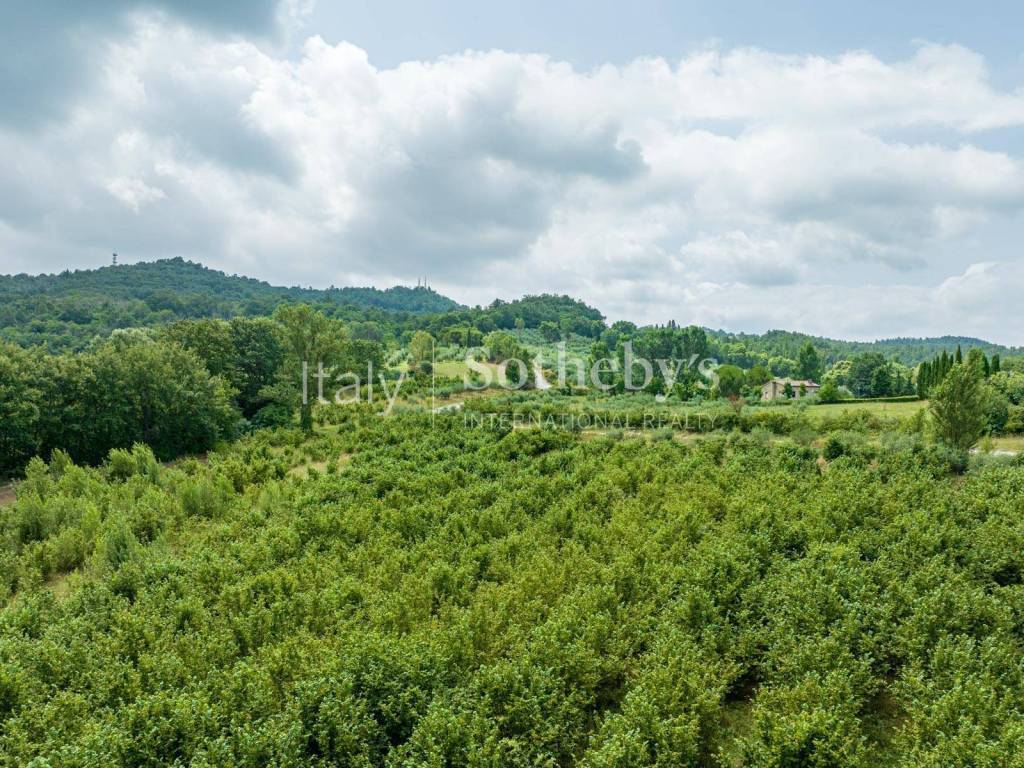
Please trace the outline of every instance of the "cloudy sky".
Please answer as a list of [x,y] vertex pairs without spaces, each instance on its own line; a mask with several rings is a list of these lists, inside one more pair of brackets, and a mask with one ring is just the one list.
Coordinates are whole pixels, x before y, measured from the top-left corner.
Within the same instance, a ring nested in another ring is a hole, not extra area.
[[1024,46],[1019,35],[1024,11],[1011,3],[917,4],[788,2],[444,2],[264,0],[69,3],[47,0],[6,8],[0,42],[0,274],[107,265],[114,250],[123,262],[180,256],[280,284],[389,286],[427,276],[434,288],[470,305],[537,292],[571,293],[599,307],[610,319],[691,323],[742,331],[784,328],[849,338],[957,333],[1024,345],[1019,309],[1024,279]]

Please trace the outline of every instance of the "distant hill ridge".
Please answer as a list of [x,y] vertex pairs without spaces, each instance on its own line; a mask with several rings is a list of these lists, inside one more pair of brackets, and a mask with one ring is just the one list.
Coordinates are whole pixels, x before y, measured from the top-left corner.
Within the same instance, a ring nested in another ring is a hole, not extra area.
[[[181,258],[50,274],[0,276],[0,339],[28,346],[43,344],[52,349],[81,348],[97,335],[104,336],[117,328],[160,325],[182,318],[270,315],[280,303],[299,301],[337,307],[349,320],[409,317],[414,325],[430,328],[435,324],[429,317],[457,313],[461,324],[473,324],[481,312],[503,321],[495,327],[510,328],[516,316],[525,320],[530,328],[537,324],[538,317],[556,322],[566,313],[597,327],[584,333],[592,338],[599,334],[602,313],[568,297],[528,297],[513,303],[497,301],[483,309],[470,309],[428,288],[396,286],[391,288],[351,287],[321,289],[277,286],[254,278],[227,274]],[[796,359],[802,346],[810,340],[828,363],[866,352],[877,352],[913,366],[946,350],[980,348],[988,354],[1019,355],[1023,351],[971,337],[893,338],[870,342],[846,341],[775,329],[763,334],[737,333],[704,328],[728,358],[741,362],[748,353],[764,353],[770,357]]]
[[912,365],[931,359],[943,351],[952,353],[959,346],[965,352],[972,348],[982,349],[987,355],[998,354],[1005,356],[1022,354],[1024,348],[1011,347],[968,336],[914,337],[897,337],[871,341],[848,341],[783,330],[771,330],[763,334],[733,333],[721,330],[705,329],[709,335],[721,343],[731,343],[742,344],[752,351],[763,351],[770,355],[796,359],[800,349],[808,340],[831,361],[846,359],[865,352],[877,352],[888,358],[896,357],[905,364]]
[[196,294],[214,297],[221,304],[249,304],[241,309],[249,315],[286,300],[299,300],[373,307],[384,310],[418,313],[435,313],[461,308],[460,304],[428,288],[397,286],[383,290],[370,287],[350,287],[319,289],[296,287],[281,287],[253,278],[228,274],[179,257],[135,264],[110,266],[89,270],[66,271],[58,274],[0,276],[0,300],[42,294],[56,299],[71,294],[97,294],[104,299],[150,299],[155,296],[173,306],[174,295],[191,298]]

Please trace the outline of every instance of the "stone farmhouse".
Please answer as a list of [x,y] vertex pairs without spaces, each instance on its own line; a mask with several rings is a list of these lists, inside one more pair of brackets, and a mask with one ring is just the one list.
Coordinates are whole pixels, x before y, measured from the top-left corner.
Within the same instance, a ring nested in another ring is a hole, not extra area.
[[796,399],[817,393],[821,385],[809,380],[797,380],[785,378],[775,378],[763,385],[762,390],[762,401],[769,401],[785,397],[787,382],[792,388],[792,397]]

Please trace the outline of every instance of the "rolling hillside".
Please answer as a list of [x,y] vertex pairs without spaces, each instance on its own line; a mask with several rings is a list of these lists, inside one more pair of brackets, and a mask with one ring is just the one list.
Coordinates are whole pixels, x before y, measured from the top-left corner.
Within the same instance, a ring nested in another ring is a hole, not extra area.
[[76,347],[96,335],[104,335],[117,328],[156,325],[187,317],[224,317],[270,314],[278,304],[289,301],[348,306],[393,313],[438,313],[460,308],[459,304],[427,288],[397,286],[383,290],[365,287],[319,289],[274,286],[256,279],[227,274],[178,258],[47,275],[0,276],[0,337],[26,346],[39,343],[52,347]]
[[914,366],[926,360],[932,359],[943,351],[953,353],[959,345],[963,350],[979,348],[987,355],[998,354],[1004,356],[1022,354],[1021,348],[1004,346],[972,337],[950,336],[926,338],[893,338],[867,342],[840,340],[781,330],[772,330],[762,334],[732,333],[720,330],[708,330],[708,334],[721,344],[739,344],[754,352],[764,352],[768,355],[795,359],[801,347],[809,340],[824,354],[824,359],[827,364],[843,359],[849,359],[866,352],[877,352],[889,359],[896,358],[905,365]]

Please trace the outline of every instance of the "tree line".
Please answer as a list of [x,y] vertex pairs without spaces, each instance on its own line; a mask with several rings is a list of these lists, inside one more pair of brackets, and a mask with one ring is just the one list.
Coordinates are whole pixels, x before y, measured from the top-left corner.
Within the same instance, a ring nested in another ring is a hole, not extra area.
[[304,430],[312,428],[312,407],[318,393],[313,383],[304,402],[301,396],[302,363],[343,369],[364,372],[368,365],[384,370],[383,348],[375,342],[349,338],[345,325],[304,304],[279,306],[272,318],[251,318],[184,320],[156,329],[119,330],[81,352],[56,354],[0,343],[0,474],[10,474],[36,455],[47,457],[60,448],[76,462],[97,463],[113,448],[126,448],[137,442],[149,445],[161,461],[204,450],[254,428],[291,424],[297,410]]

